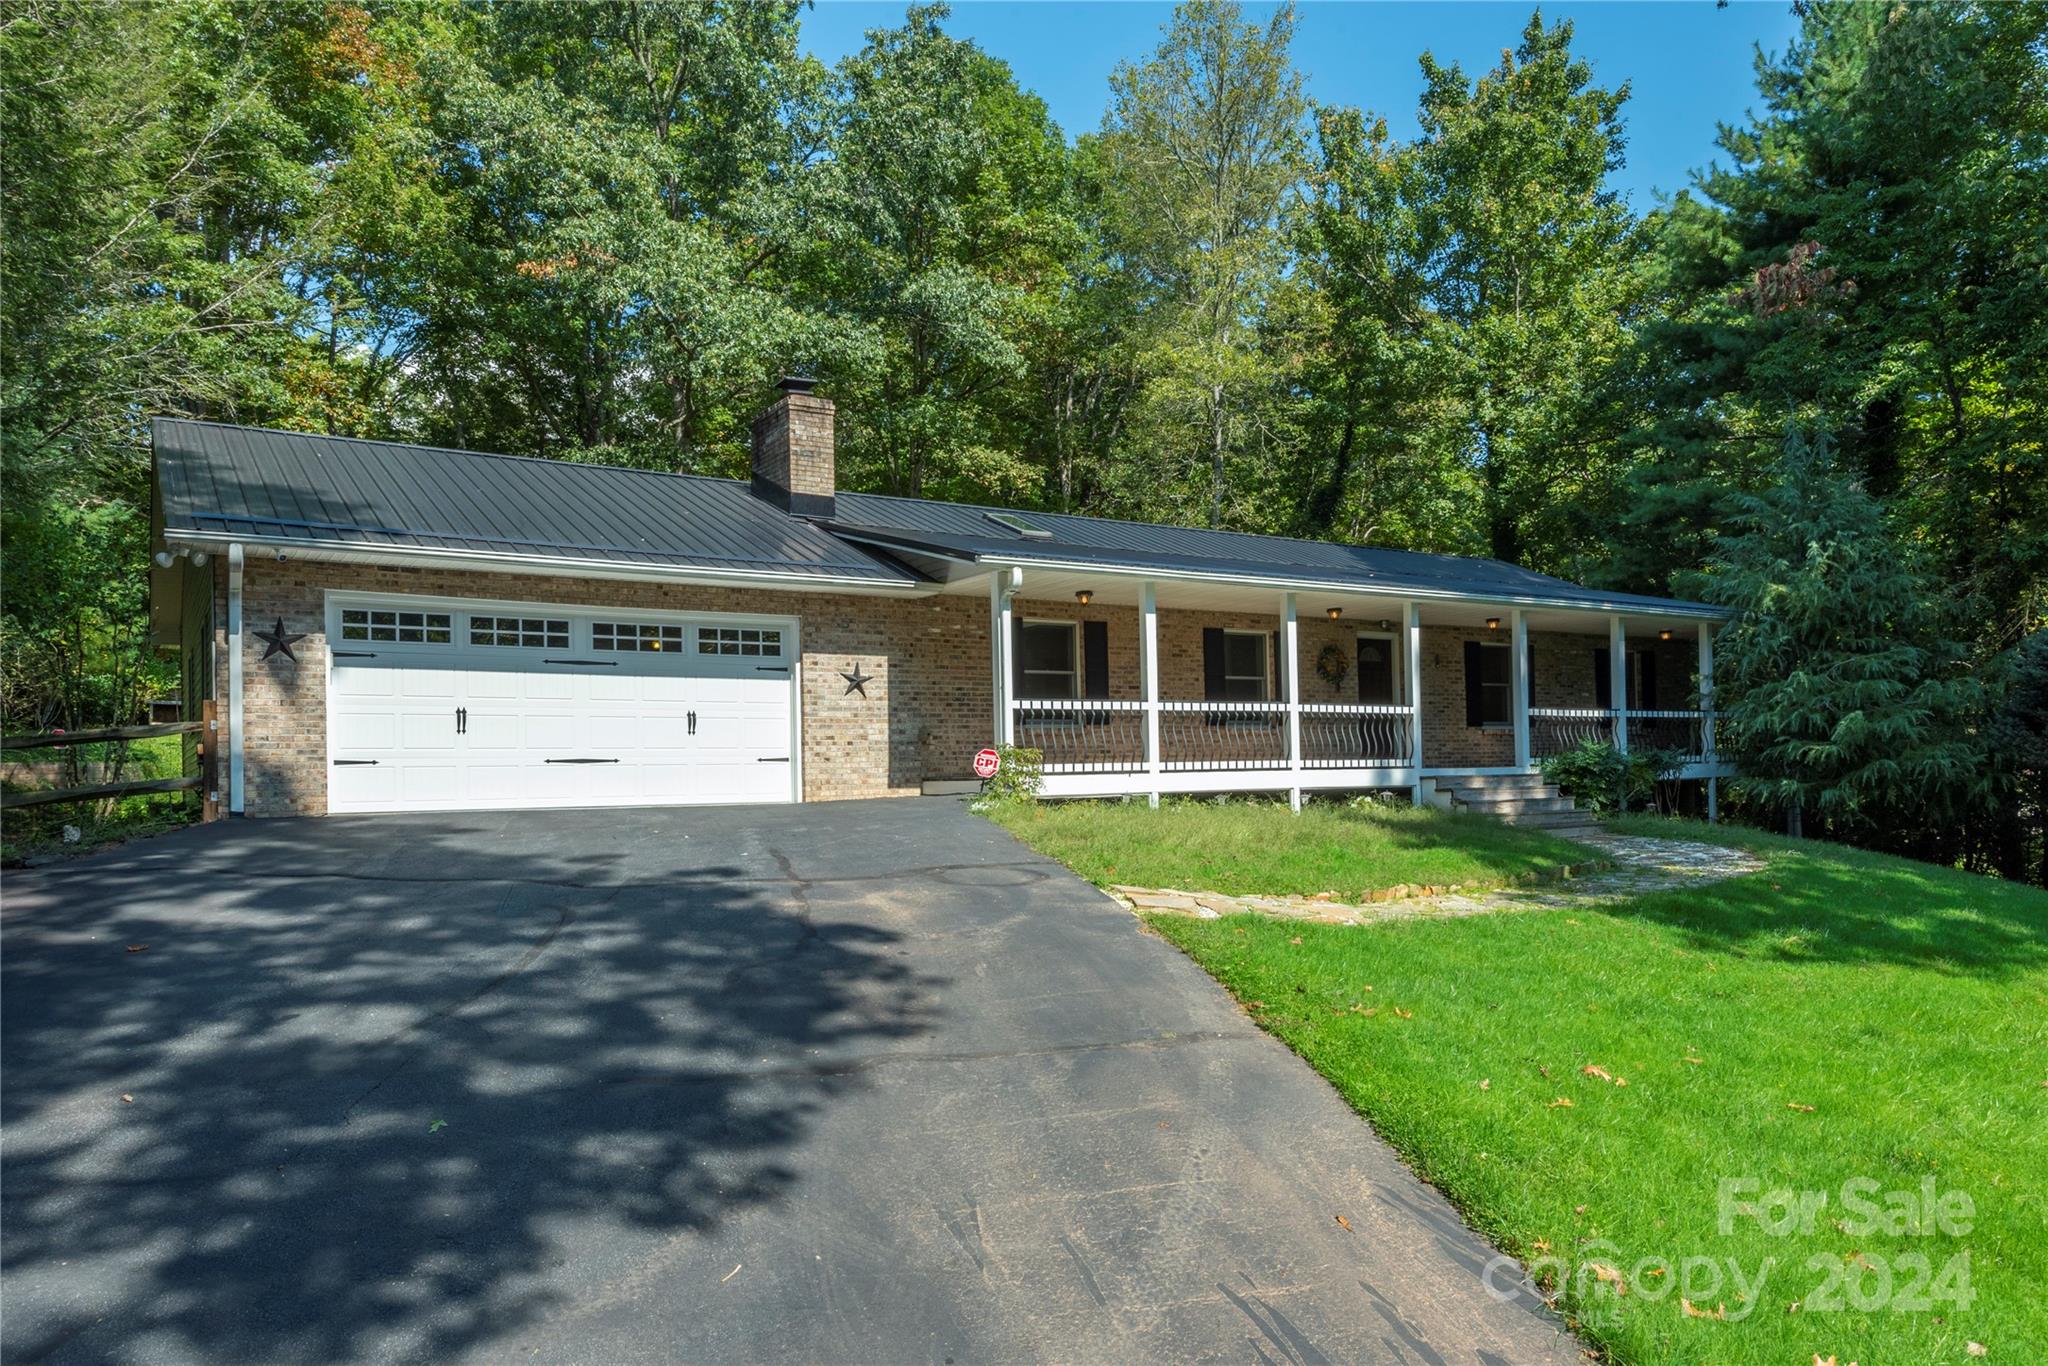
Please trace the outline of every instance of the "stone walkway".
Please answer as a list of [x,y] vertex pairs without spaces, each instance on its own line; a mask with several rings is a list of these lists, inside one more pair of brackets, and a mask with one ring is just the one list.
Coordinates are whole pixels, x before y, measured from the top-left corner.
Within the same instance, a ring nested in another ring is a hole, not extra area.
[[1216,893],[1117,886],[1111,893],[1134,911],[1171,913],[1207,918],[1243,913],[1353,925],[1414,918],[1465,916],[1498,912],[1582,907],[1628,899],[1645,893],[1721,880],[1762,870],[1764,860],[1746,851],[1692,841],[1601,833],[1577,837],[1576,841],[1598,852],[1603,862],[1592,871],[1551,882],[1475,891],[1452,889],[1397,896],[1367,905],[1347,905],[1324,897],[1228,896]]

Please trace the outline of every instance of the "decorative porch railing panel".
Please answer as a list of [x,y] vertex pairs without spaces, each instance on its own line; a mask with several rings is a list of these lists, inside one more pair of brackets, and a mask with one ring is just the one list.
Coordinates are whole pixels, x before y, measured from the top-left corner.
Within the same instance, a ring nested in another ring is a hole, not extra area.
[[1654,750],[1678,753],[1686,762],[1700,762],[1705,758],[1704,725],[1711,713],[1695,710],[1629,710],[1627,714],[1627,737],[1630,750],[1637,752]]
[[1287,704],[1271,702],[1204,701],[1200,702],[1164,701],[1160,703],[1160,739],[1162,768],[1170,770],[1234,770],[1287,768]]
[[1400,767],[1411,762],[1413,708],[1401,706],[1352,704],[1303,704],[1300,719],[1303,766],[1307,768]]
[[1041,752],[1044,773],[1112,773],[1145,771],[1143,702],[1116,700],[1061,700],[1057,701],[1020,701],[1014,705],[1016,744]]
[[1567,752],[1588,741],[1607,743],[1613,742],[1615,713],[1610,709],[1529,708],[1530,752],[1532,757],[1538,759]]

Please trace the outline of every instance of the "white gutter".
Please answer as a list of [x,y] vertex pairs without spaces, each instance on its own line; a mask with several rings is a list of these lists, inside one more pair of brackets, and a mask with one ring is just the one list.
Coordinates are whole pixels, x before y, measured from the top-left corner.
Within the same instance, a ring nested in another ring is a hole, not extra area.
[[227,548],[228,582],[227,596],[229,669],[229,813],[239,815],[244,811],[244,777],[243,582],[245,563],[244,547],[239,543],[230,543]]
[[474,572],[511,572],[688,584],[710,587],[751,587],[907,596],[930,596],[939,586],[905,579],[879,580],[870,577],[670,566],[636,566],[618,560],[566,558],[464,550],[391,547],[356,542],[236,536],[225,532],[166,531],[166,543],[205,545],[242,545],[284,558],[297,557],[315,561],[371,563],[404,567],[448,568]]

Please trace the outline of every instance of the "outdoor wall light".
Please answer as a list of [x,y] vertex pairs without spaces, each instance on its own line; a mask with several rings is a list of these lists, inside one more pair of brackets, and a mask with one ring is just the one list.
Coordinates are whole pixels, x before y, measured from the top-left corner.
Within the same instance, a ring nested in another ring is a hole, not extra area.
[[1392,624],[1389,619],[1380,619],[1378,623],[1378,628],[1382,631],[1386,631],[1391,629]]
[[1501,619],[1497,617],[1488,617],[1485,623],[1487,631],[1497,631],[1500,627],[1501,623]]
[[1087,606],[1092,600],[1093,595],[1092,590],[1083,589],[1076,592],[1075,595],[1076,602],[1083,606]]
[[1332,621],[1336,621],[1341,617],[1342,611],[1341,607],[1332,606],[1326,609],[1327,617]]

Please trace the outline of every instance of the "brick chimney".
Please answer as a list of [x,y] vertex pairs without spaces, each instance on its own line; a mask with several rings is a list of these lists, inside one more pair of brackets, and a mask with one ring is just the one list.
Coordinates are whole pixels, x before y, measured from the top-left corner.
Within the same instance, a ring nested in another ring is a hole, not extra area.
[[835,404],[813,392],[815,381],[803,376],[789,376],[779,382],[781,397],[754,419],[752,426],[752,493],[795,515],[831,519],[836,507]]

